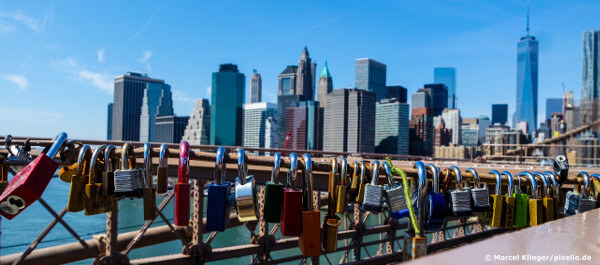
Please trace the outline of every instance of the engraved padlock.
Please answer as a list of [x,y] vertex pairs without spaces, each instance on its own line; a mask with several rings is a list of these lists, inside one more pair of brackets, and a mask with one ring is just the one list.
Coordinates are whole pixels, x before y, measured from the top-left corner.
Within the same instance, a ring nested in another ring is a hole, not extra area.
[[524,175],[519,174],[514,177],[516,177],[519,185],[516,189],[515,195],[515,227],[522,228],[528,226],[528,204],[529,196],[525,193],[523,193],[521,189],[522,185],[521,177],[524,177]]
[[431,163],[426,165],[427,176],[431,176],[432,180],[432,189],[427,191],[425,206],[424,224],[426,231],[430,232],[434,232],[440,230],[444,223],[447,210],[447,205],[444,194],[440,193],[439,174],[439,168]]
[[385,188],[384,196],[388,209],[389,216],[394,220],[398,220],[409,216],[409,211],[407,206],[405,197],[403,187],[400,183],[396,183],[390,167],[387,161],[383,161],[383,166],[388,184]]
[[528,221],[529,219],[528,226],[536,226],[542,224],[544,221],[544,216],[543,203],[542,199],[538,195],[538,187],[536,178],[533,173],[526,171],[519,173],[519,176],[524,176],[528,178],[530,183],[531,191],[531,196],[528,200]]
[[[105,183],[97,183],[97,181],[102,179],[98,177],[98,171],[102,169],[98,164],[102,154],[107,152],[107,145],[100,145],[94,152],[91,159],[89,177],[89,181],[85,188],[85,215],[92,215],[99,214],[111,211],[116,208],[116,200],[113,194],[106,195],[103,194],[103,186],[108,185]],[[105,168],[111,166],[111,161],[102,159]]]
[[491,174],[495,175],[496,179],[495,194],[491,195],[492,212],[492,216],[489,224],[493,227],[504,227],[505,209],[506,211],[506,197],[501,194],[502,180],[501,174],[496,170],[492,170],[487,174]]
[[265,222],[278,223],[281,221],[282,208],[283,202],[283,184],[274,180],[279,176],[280,172],[280,166],[281,156],[279,152],[274,153],[274,164],[271,175],[271,180],[266,182],[265,187],[265,195],[263,201],[264,205],[264,209],[263,216]]
[[339,174],[340,174],[339,181],[336,192],[337,194],[336,213],[346,213],[348,210],[348,192],[349,188],[348,185],[350,185],[352,180],[347,171],[348,164],[346,158],[342,157],[341,160]]
[[296,182],[297,178],[297,167],[298,159],[295,153],[289,154],[290,166],[287,176],[286,188],[284,188],[283,205],[281,227],[281,232],[283,236],[300,236],[302,231],[302,201],[303,197],[302,190],[297,188]]
[[336,214],[336,209],[337,199],[339,195],[337,192],[339,186],[338,184],[340,181],[340,177],[338,173],[338,164],[336,158],[332,158],[330,162],[330,169],[328,185],[328,209],[327,214],[324,219],[323,226],[323,248],[328,252],[332,252],[337,250],[337,240],[338,228],[341,222],[340,218]]
[[303,203],[304,207],[301,218],[302,224],[302,231],[298,241],[301,252],[304,257],[310,257],[322,255],[321,246],[320,210],[314,208],[313,199],[313,185],[312,162],[310,154],[305,153],[302,158],[303,166],[303,185],[302,189],[303,193]]
[[207,187],[207,204],[206,217],[207,221],[206,228],[209,231],[224,231],[227,227],[229,223],[230,209],[229,199],[231,191],[231,182],[225,182],[226,166],[225,159],[227,155],[225,147],[218,147],[216,154],[216,158],[214,174],[214,182]]
[[189,143],[183,139],[180,143],[179,153],[180,152],[179,160],[178,175],[178,183],[176,184],[174,189],[175,193],[174,222],[175,226],[186,226],[189,224],[190,214],[190,195],[189,172],[189,160],[190,154]]
[[503,228],[513,228],[515,225],[516,200],[514,190],[515,190],[513,177],[511,173],[507,171],[502,171],[501,175],[503,175],[507,178],[508,182],[508,190],[505,199],[503,218]]
[[451,171],[456,179],[456,189],[449,192],[449,208],[454,216],[458,217],[471,215],[472,211],[471,206],[471,192],[464,188],[464,183],[462,179],[462,175],[459,168],[455,166],[450,166],[446,171],[446,178],[448,178]]
[[160,147],[159,156],[159,162],[157,172],[157,180],[156,193],[161,194],[165,194],[168,190],[168,160],[169,150],[167,144],[163,143]]
[[474,168],[468,168],[466,171],[472,174],[474,182],[474,186],[471,190],[472,199],[472,207],[474,212],[486,212],[490,211],[491,207],[489,201],[489,191],[486,183],[481,187],[479,176],[477,172]]
[[375,213],[381,212],[383,196],[383,185],[376,185],[379,178],[379,173],[380,163],[378,160],[374,160],[371,166],[371,182],[366,184],[365,185],[365,189],[363,202],[361,206],[361,211],[369,211]]
[[143,189],[143,202],[144,216],[144,220],[153,220],[156,216],[156,192],[153,186],[152,162],[151,151],[151,147],[150,143],[145,143],[143,147],[144,155],[143,162],[144,160],[144,174],[146,178],[145,181],[146,185]]
[[578,175],[578,177],[582,177],[584,181],[584,185],[582,188],[582,193],[581,191],[582,196],[579,202],[578,209],[575,213],[579,213],[591,210],[595,208],[596,204],[596,199],[591,196],[590,195],[591,191],[590,193],[591,186],[590,184],[592,180],[587,172],[583,171],[581,171]]
[[85,206],[85,197],[84,199],[86,185],[89,181],[89,172],[91,172],[90,167],[90,163],[92,155],[92,148],[88,145],[83,145],[80,150],[77,163],[78,167],[77,168],[76,175],[72,176],[68,200],[67,205],[67,210],[71,212],[76,212],[84,210]]
[[121,169],[114,171],[114,194],[117,199],[129,197],[129,198],[138,197],[142,194],[145,183],[144,171],[140,168],[135,168],[135,155],[133,147],[130,143],[125,143],[122,148],[121,157]]
[[554,220],[554,211],[555,213],[554,204],[554,198],[550,197],[551,191],[551,184],[548,180],[548,176],[540,172],[533,172],[534,176],[539,177],[542,181],[543,186],[542,191],[543,196],[542,201],[542,211],[543,215],[542,218],[542,222],[548,222]]
[[238,176],[235,181],[235,196],[237,215],[240,222],[258,221],[258,208],[257,197],[254,176],[247,174],[247,158],[243,149],[239,149],[237,152],[238,158]]

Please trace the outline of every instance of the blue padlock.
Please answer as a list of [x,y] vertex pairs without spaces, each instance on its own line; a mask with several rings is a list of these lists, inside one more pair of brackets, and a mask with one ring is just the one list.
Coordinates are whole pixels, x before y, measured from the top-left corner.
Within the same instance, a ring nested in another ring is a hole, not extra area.
[[432,190],[427,190],[428,198],[428,203],[425,203],[426,210],[427,216],[425,221],[425,225],[426,231],[431,232],[437,231],[441,228],[444,223],[447,210],[447,206],[446,201],[444,195],[440,193],[439,184],[439,168],[432,164],[427,164],[426,169],[427,173],[431,174],[432,178]]
[[218,147],[216,155],[216,159],[214,175],[214,183],[209,185],[207,189],[207,216],[206,229],[209,231],[217,231],[221,232],[225,230],[229,223],[231,191],[231,182],[225,182],[226,164],[224,160],[226,155],[226,151],[224,147]]

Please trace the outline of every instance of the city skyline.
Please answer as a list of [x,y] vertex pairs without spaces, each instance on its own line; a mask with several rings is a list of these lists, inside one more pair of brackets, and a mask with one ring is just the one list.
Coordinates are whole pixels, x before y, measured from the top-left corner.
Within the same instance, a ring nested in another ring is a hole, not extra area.
[[[73,137],[103,139],[106,133],[106,105],[111,102],[114,77],[129,71],[145,72],[172,85],[175,114],[189,116],[196,98],[208,98],[211,74],[221,63],[231,62],[238,65],[241,72],[250,77],[251,69],[257,69],[263,80],[263,101],[276,102],[277,76],[285,66],[296,62],[305,43],[320,74],[326,59],[334,80],[334,89],[354,87],[354,59],[369,57],[387,65],[387,85],[403,85],[410,95],[425,84],[433,83],[433,68],[438,67],[454,67],[457,71],[457,90],[463,117],[491,116],[491,103],[509,103],[509,113],[513,114],[516,66],[514,46],[524,32],[526,2],[515,1],[506,3],[421,3],[415,4],[382,2],[344,6],[334,2],[326,5],[289,3],[285,8],[264,4],[243,6],[249,11],[276,13],[285,10],[279,14],[266,16],[248,26],[237,10],[230,14],[228,9],[215,3],[174,5],[170,3],[160,5],[152,4],[127,3],[122,10],[113,10],[111,3],[76,3],[71,5],[56,3],[26,8],[12,3],[3,3],[0,7],[0,48],[6,50],[4,64],[0,66],[0,87],[7,101],[0,109],[3,122],[13,135],[46,136],[67,129]],[[594,1],[564,5],[533,2],[531,6],[531,31],[540,41],[539,106],[538,121],[542,121],[545,99],[562,96],[561,82],[579,98],[581,93],[582,32],[594,29],[590,22],[600,8]],[[299,25],[288,18],[307,14],[310,19]],[[122,18],[108,23],[102,14],[110,11]],[[129,7],[140,11],[135,14],[119,15]],[[184,30],[191,27],[199,29],[196,34],[185,34]],[[250,78],[246,78],[246,99],[249,99]],[[262,29],[272,33],[250,38]],[[383,28],[373,31],[371,26],[386,22]],[[367,9],[365,17],[352,16]],[[469,14],[459,11],[469,5]],[[336,38],[329,37],[333,30],[337,33]],[[479,104],[464,104],[472,100]],[[173,13],[182,18],[174,20]],[[445,12],[449,7],[454,13]]]

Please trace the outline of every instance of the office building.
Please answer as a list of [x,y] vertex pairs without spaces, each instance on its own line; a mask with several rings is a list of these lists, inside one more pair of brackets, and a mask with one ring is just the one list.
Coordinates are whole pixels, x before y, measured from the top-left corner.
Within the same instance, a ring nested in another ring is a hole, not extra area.
[[285,95],[296,95],[296,74],[298,67],[294,65],[290,65],[285,68],[278,76],[278,96]]
[[250,94],[250,103],[256,103],[261,102],[262,92],[262,82],[261,75],[255,70],[253,70],[253,73],[251,77]]
[[357,89],[362,90],[368,91],[376,94],[377,102],[381,99],[386,97],[386,65],[369,58],[363,58],[361,59],[356,59],[355,64],[355,85]]
[[192,114],[185,129],[182,139],[188,141],[192,145],[210,145],[210,104],[208,99],[202,99],[196,99]]
[[155,116],[155,141],[163,143],[180,143],[186,126],[188,124],[189,116],[180,117],[171,115],[169,116]]
[[326,95],[330,93],[333,89],[333,87],[332,78],[328,68],[327,61],[325,61],[324,67],[318,80],[318,97],[317,99],[320,103],[322,108],[326,105],[325,99],[326,101]]
[[409,155],[428,156],[432,156],[433,154],[434,133],[433,120],[433,110],[430,108],[412,108],[411,119],[409,122]]
[[[445,123],[442,121],[440,121],[438,126],[435,126],[435,121],[434,124],[434,147],[436,148],[440,146],[448,146],[451,142],[452,134],[452,130],[445,127]],[[436,116],[434,119],[437,118]]]
[[463,146],[470,147],[475,147],[478,145],[480,128],[479,127],[479,120],[476,118],[466,118],[462,119],[461,128],[461,142]]
[[457,105],[456,82],[456,69],[452,67],[435,67],[434,70],[434,83],[440,84],[444,84],[446,86],[448,93],[448,101],[447,99],[448,108],[453,109],[457,109]]
[[533,133],[537,127],[538,101],[538,42],[535,38],[529,34],[529,19],[527,19],[527,35],[521,38],[517,45],[517,74],[516,105],[516,110],[513,117],[513,127],[515,127],[518,123],[523,121],[527,122],[529,135],[533,135]]
[[461,138],[462,134],[461,127],[462,122],[460,114],[460,110],[456,109],[444,109],[441,115],[446,127],[447,128],[452,130],[452,138],[451,143],[455,144],[456,146],[461,145]]
[[279,135],[278,130],[277,119],[274,117],[268,117],[265,122],[265,148],[279,148]]
[[424,92],[428,94],[430,102],[428,107],[432,108],[433,114],[435,116],[441,115],[442,111],[448,106],[448,90],[444,84],[427,84],[422,88],[417,91],[420,92]]
[[491,120],[492,125],[497,125],[495,124],[502,125],[507,125],[508,123],[508,104],[492,104],[492,122]]
[[358,89],[336,89],[326,96],[327,105],[324,111],[323,150],[329,151],[346,152],[362,152],[371,153],[374,151],[375,139],[375,112],[376,94],[370,92]]
[[582,78],[581,117],[581,124],[588,124],[600,118],[600,30],[583,31],[583,46],[582,69]]
[[386,98],[391,99],[397,99],[401,103],[407,103],[407,89],[402,86],[399,85],[395,86],[388,86],[386,87],[387,95],[386,93]]
[[112,121],[113,113],[112,115],[113,107],[113,103],[109,103],[107,107],[107,140],[111,140],[112,138]]
[[239,72],[237,65],[233,64],[221,64],[218,72],[214,72],[212,76],[210,132],[210,145],[237,146],[241,145],[242,120],[242,116],[245,93],[245,75]]
[[272,103],[262,102],[258,103],[244,104],[243,109],[243,120],[242,131],[243,129],[242,144],[243,147],[260,148],[265,148],[266,133],[267,131],[266,124],[268,118],[277,118],[277,105]]
[[414,109],[426,108],[430,108],[430,100],[429,95],[425,92],[416,92],[411,95],[411,108]]
[[286,115],[287,113],[287,109],[291,107],[296,107],[298,103],[302,100],[302,96],[293,94],[291,95],[282,95],[278,96],[277,111],[278,115],[277,116],[277,124],[279,129],[278,132],[278,136],[280,147],[284,147],[286,136],[286,129],[285,131],[287,119]]
[[599,141],[595,134],[588,131],[574,140],[575,145],[577,145],[576,152],[576,160],[574,164],[578,164],[586,166],[595,166],[600,164],[600,149],[595,146],[599,146]]
[[435,147],[435,158],[460,159],[474,159],[476,156],[476,147],[468,147],[463,145],[457,146],[453,144],[449,146],[441,146]]
[[395,154],[408,155],[409,134],[408,130],[409,112],[409,105],[397,98],[392,98],[390,99],[383,99],[376,104],[375,138],[375,152],[380,153]]
[[571,90],[567,90],[564,95],[565,101],[565,117],[564,117],[566,125],[566,130],[569,131],[580,127],[581,118],[580,117],[580,106],[576,105],[576,103],[573,98],[573,91]]
[[172,116],[173,114],[172,99],[171,88],[168,84],[148,83],[144,93],[140,119],[140,142],[155,142],[154,132],[155,116]]
[[114,96],[112,112],[112,128],[111,126],[112,135],[111,140],[136,141],[140,141],[140,120],[142,104],[143,103],[144,91],[149,83],[165,84],[163,80],[150,78],[147,76],[132,72],[127,72],[126,74],[117,76],[114,79],[115,84],[114,89]]
[[557,113],[563,114],[563,103],[564,99],[562,98],[547,98],[546,101],[546,114],[545,119],[551,119],[552,115],[552,114]]
[[478,117],[478,127],[479,125],[478,139],[479,143],[485,143],[486,141],[486,131],[488,127],[492,125],[491,121],[488,116],[482,115]]
[[316,68],[316,64],[312,62],[310,57],[306,45],[302,52],[298,62],[298,66],[296,72],[296,94],[300,95],[304,100],[314,100],[315,80]]

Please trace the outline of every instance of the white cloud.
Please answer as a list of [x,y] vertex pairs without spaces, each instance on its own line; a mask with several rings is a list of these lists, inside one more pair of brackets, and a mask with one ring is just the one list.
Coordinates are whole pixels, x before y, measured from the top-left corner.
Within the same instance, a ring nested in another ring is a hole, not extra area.
[[0,33],[6,33],[14,31],[15,29],[14,27],[7,25],[0,24]]
[[192,98],[184,95],[181,91],[177,90],[172,90],[173,98],[173,100],[177,101],[188,102],[194,102],[196,101]]
[[25,91],[29,85],[28,81],[25,77],[21,75],[9,74],[2,74],[4,75],[0,75],[0,79],[2,79],[4,80],[12,83],[19,87],[20,90]]
[[26,15],[22,13],[0,13],[0,18],[5,18],[10,19],[16,22],[24,25],[36,32],[40,32],[41,28],[39,23],[38,20],[32,17]]
[[36,123],[43,123],[54,122],[59,119],[63,117],[61,114],[54,112],[42,110],[33,110],[30,108],[20,108],[12,107],[0,106],[0,120],[9,121],[14,121]]
[[152,56],[153,54],[153,52],[146,50],[145,52],[144,50],[142,57],[139,59],[137,60],[141,63],[147,63]]
[[81,70],[76,73],[79,80],[84,83],[88,82],[102,91],[105,91],[111,93],[113,92],[113,84],[111,76],[104,74],[93,72],[86,70]]
[[98,62],[102,63],[106,60],[104,58],[105,48],[101,48],[97,50],[97,58]]

